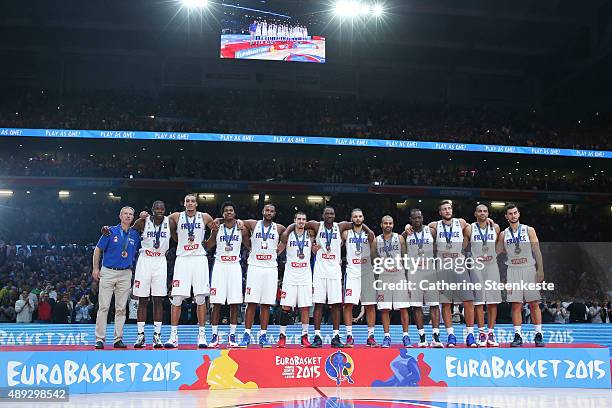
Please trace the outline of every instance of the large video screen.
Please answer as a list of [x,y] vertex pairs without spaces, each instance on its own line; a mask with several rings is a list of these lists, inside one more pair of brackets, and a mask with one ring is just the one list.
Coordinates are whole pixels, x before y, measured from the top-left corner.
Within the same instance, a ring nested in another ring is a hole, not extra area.
[[317,29],[320,25],[318,19],[320,14],[303,6],[295,5],[289,7],[280,5],[280,2],[262,1],[242,1],[238,2],[223,2],[222,7],[220,50],[220,58],[237,59],[272,60],[294,62],[325,63],[325,39]]

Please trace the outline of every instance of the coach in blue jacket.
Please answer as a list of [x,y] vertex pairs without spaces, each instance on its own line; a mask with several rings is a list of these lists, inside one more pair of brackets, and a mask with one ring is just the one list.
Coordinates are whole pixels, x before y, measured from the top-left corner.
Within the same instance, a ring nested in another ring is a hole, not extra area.
[[[123,329],[126,317],[126,307],[131,288],[132,270],[135,256],[140,246],[140,234],[131,227],[134,217],[134,209],[130,207],[122,207],[119,216],[121,223],[110,228],[110,234],[101,236],[95,249],[93,257],[93,268],[92,275],[94,280],[99,281],[99,292],[98,301],[99,305],[96,322],[96,349],[103,349],[106,335],[107,317],[110,304],[113,294],[115,295],[114,344],[114,348],[127,348],[122,341]],[[100,255],[102,255],[102,267],[100,268]]]

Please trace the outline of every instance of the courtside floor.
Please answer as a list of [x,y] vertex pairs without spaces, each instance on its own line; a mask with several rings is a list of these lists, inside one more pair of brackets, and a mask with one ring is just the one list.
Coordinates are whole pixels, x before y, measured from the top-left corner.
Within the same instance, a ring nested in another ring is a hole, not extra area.
[[291,407],[318,408],[363,407],[497,407],[501,408],[540,407],[590,407],[597,408],[612,407],[612,390],[582,389],[494,388],[449,388],[427,387],[361,388],[324,388],[266,389],[247,390],[239,389],[191,391],[143,392],[96,394],[83,394],[71,396],[69,402],[56,403],[52,402],[0,402],[0,406],[53,408],[53,407],[98,408],[158,408],[249,407],[269,408]]

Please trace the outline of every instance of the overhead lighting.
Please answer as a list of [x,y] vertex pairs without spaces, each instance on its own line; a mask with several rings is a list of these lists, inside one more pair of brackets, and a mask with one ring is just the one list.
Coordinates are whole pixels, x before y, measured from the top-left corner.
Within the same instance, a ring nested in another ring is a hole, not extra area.
[[111,192],[109,192],[108,195],[110,197],[114,197],[114,194]]
[[13,191],[11,190],[0,190],[0,196],[11,196],[13,195]]
[[182,0],[182,4],[186,7],[192,9],[202,9],[207,8],[209,4],[208,0]]
[[[255,201],[259,200],[259,194],[254,194],[253,196],[253,200]],[[270,195],[265,195],[264,197],[264,201],[268,201],[270,197],[268,196]]]
[[58,196],[61,197],[68,197],[70,196],[70,192],[66,190],[61,190],[58,192]]
[[198,194],[198,198],[202,200],[214,200],[215,196],[215,194],[209,193],[201,193],[203,194]]
[[507,203],[503,202],[492,201],[491,203],[491,207],[496,208],[501,208],[505,206],[506,204]]
[[307,201],[313,203],[321,203],[324,201],[324,197],[322,196],[307,196]]
[[550,204],[550,208],[554,210],[563,210],[565,207],[565,205],[561,204]]
[[375,4],[372,8],[372,14],[376,17],[381,17],[384,13],[384,9],[382,4]]

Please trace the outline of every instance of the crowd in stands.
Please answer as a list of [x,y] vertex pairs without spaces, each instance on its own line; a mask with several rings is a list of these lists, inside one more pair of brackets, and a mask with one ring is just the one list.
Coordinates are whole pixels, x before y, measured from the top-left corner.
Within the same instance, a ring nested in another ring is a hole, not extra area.
[[518,110],[448,106],[419,106],[400,101],[360,99],[352,97],[327,97],[269,91],[208,90],[202,93],[187,95],[148,95],[129,92],[89,92],[62,96],[42,90],[19,91],[5,92],[0,102],[0,127],[127,130],[206,132],[343,137],[513,145],[610,150],[612,145],[610,134],[612,127],[607,113],[593,112],[581,115],[562,112],[541,112],[530,109]]
[[[66,243],[87,244],[96,243],[101,225],[118,223],[117,213],[122,205],[132,205],[138,212],[143,209],[150,208],[152,202],[160,197],[151,196],[140,200],[115,202],[104,198],[93,201],[71,199],[64,202],[56,197],[49,199],[39,199],[33,194],[31,199],[14,202],[7,201],[0,209],[3,219],[0,232],[9,243],[47,244]],[[539,239],[544,242],[608,242],[610,238],[609,232],[612,228],[612,217],[608,206],[597,206],[593,207],[585,205],[562,211],[551,210],[547,205],[539,206],[521,206],[521,220],[537,229]],[[352,208],[357,207],[362,208],[366,217],[366,221],[376,232],[380,232],[379,221],[386,214],[392,215],[396,221],[396,230],[402,227],[408,220],[410,208],[398,208],[395,203],[379,199],[364,198],[347,201],[346,196],[340,199],[332,198],[330,204],[334,206],[337,220],[349,220]],[[290,202],[276,203],[278,222],[285,225],[292,224],[296,206],[307,213],[309,219],[321,220],[322,205],[299,204]],[[238,217],[245,219],[259,219],[262,211],[249,195],[243,200],[236,199]],[[473,221],[475,202],[455,201],[455,213],[469,221]],[[215,217],[221,216],[218,207],[222,202],[215,204],[201,204],[198,208],[202,211],[206,211]],[[491,216],[503,229],[508,224],[500,211],[491,207]],[[435,209],[422,206],[425,221],[438,220],[439,216]],[[166,202],[167,210],[182,211],[180,204],[182,197],[177,196],[176,202]]]
[[118,153],[99,151],[88,153],[66,152],[46,152],[34,153],[26,151],[17,153],[0,152],[0,159],[4,165],[0,168],[0,176],[31,176],[137,178],[165,179],[180,178],[218,180],[227,180],[316,182],[388,185],[403,185],[513,189],[551,191],[609,192],[612,185],[612,172],[578,165],[574,168],[543,166],[541,162],[525,160],[520,164],[497,163],[493,160],[485,161],[481,158],[454,160],[442,159],[421,154],[416,158],[409,155],[401,159],[390,159],[383,154],[367,158],[338,157],[334,159],[306,159],[290,157],[263,158],[243,153],[223,158],[223,166],[219,165],[219,159],[199,157],[178,151],[173,154],[153,154],[142,151]]

